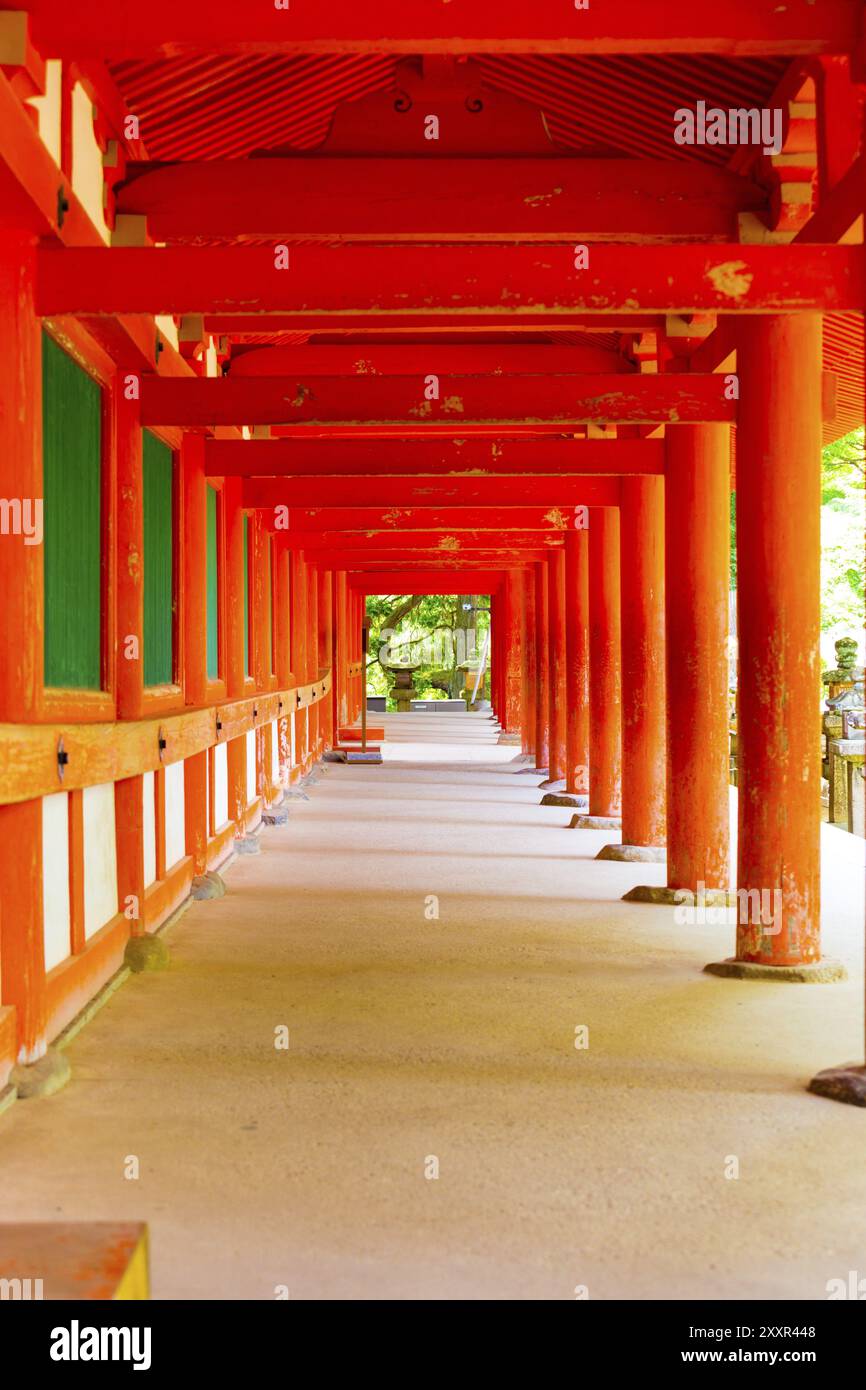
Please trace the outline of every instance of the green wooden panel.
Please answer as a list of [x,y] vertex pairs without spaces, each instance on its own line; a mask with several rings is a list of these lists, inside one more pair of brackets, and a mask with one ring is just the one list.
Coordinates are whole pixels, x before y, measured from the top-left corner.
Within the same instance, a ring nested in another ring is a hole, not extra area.
[[219,593],[218,502],[216,490],[208,485],[207,490],[206,547],[207,571],[207,673],[209,678],[216,679],[219,674]]
[[102,462],[102,389],[47,333],[43,333],[43,469],[44,537],[43,554],[45,609],[44,639],[45,683],[46,687],[98,690],[102,688]]
[[172,451],[148,431],[143,431],[144,614],[144,685],[152,686],[172,683],[174,676],[174,567],[173,544],[174,522],[174,468]]
[[244,619],[244,675],[250,675],[250,659],[249,655],[250,641],[249,616],[249,516],[243,515],[243,561],[244,595],[243,605]]

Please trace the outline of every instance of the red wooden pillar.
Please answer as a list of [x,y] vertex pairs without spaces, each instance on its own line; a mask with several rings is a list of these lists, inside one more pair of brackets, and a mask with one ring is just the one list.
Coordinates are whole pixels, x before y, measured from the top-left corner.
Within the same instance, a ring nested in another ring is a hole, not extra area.
[[[318,641],[319,667],[328,670],[333,686],[334,674],[332,654],[333,644],[333,604],[332,597],[333,577],[331,571],[323,570],[318,573],[319,593],[319,628]],[[324,748],[332,747],[334,740],[333,703],[330,695],[319,702],[320,730]]]
[[537,629],[535,607],[535,578],[532,570],[524,570],[522,574],[522,690],[523,715],[521,728],[523,753],[533,755],[536,746],[537,704]]
[[117,638],[116,693],[118,719],[138,719],[142,717],[144,647],[143,638],[144,601],[144,534],[142,436],[139,399],[129,397],[136,374],[119,371],[115,380],[113,399],[117,457],[117,553],[116,622]]
[[348,724],[348,629],[347,612],[348,596],[346,571],[336,571],[333,580],[333,613],[332,660],[334,687],[334,725],[335,731]]
[[[303,686],[307,680],[307,651],[308,629],[307,604],[307,571],[302,555],[297,551],[292,551],[292,667],[296,683]],[[296,761],[304,773],[308,771],[307,763],[309,750],[307,708],[297,708],[295,714],[295,747]]]
[[566,654],[565,631],[565,550],[558,550],[549,557],[548,608],[549,693],[549,768],[548,785],[565,779],[567,759],[566,738]]
[[[245,691],[244,611],[245,601],[244,576],[243,516],[240,479],[226,479],[223,494],[225,513],[226,547],[226,656],[225,661],[227,696],[229,700],[241,700]],[[246,800],[246,738],[240,735],[227,743],[228,807],[229,818],[234,821],[238,835],[244,835]]]
[[521,649],[523,594],[523,576],[520,570],[511,570],[506,574],[503,592],[505,600],[503,630],[505,650],[503,664],[505,677],[503,731],[509,737],[520,738],[522,723],[522,656]]
[[[31,524],[42,506],[42,413],[41,322],[34,312],[35,244],[31,239],[0,231],[0,479],[0,497],[19,500],[30,509]],[[0,623],[0,721],[33,720],[43,686],[44,640],[43,577],[43,545],[26,543],[24,534],[0,537],[0,589],[6,614],[15,618]]]
[[499,593],[491,594],[490,603],[490,629],[489,648],[490,688],[491,708],[496,719],[501,723],[499,683],[500,671],[499,646],[499,628],[501,620],[501,605]]
[[605,846],[598,857],[618,859],[649,858],[664,860],[666,767],[664,621],[664,478],[657,476],[629,476],[622,479],[621,536],[622,656],[622,844]]
[[15,1008],[18,1063],[27,1064],[40,1060],[46,1053],[47,1001],[44,947],[42,857],[42,799],[35,800],[0,806],[0,1004]]
[[682,425],[666,428],[665,549],[667,713],[667,879],[669,890],[686,888],[696,893],[699,883],[710,889],[729,889],[729,794],[728,669],[727,653],[729,570],[730,426],[712,424]]
[[588,532],[586,528],[567,531],[565,539],[565,621],[566,657],[566,792],[589,795],[589,742],[589,615]]
[[590,509],[588,570],[590,611],[589,628],[590,660],[590,682],[589,686],[591,755],[590,764],[590,815],[603,818],[617,818],[621,812],[621,774],[622,752],[621,719],[621,624],[620,515],[618,508],[604,507]]
[[738,420],[737,515],[739,680],[738,691],[739,811],[737,960],[710,967],[714,972],[765,976],[768,967],[775,978],[840,978],[843,968],[820,962],[820,545],[822,337],[817,314],[749,317],[741,326],[738,353],[740,396]]
[[[308,594],[307,615],[308,634],[307,639],[307,682],[315,684],[318,679],[318,581],[317,570],[311,565],[307,565],[307,590]],[[319,710],[317,701],[308,708],[309,741],[311,758],[315,759],[320,755],[319,738]]]
[[537,676],[536,699],[535,765],[537,770],[548,772],[549,754],[550,687],[549,683],[550,657],[548,634],[548,565],[544,561],[533,564],[534,574]]
[[[182,598],[183,642],[183,679],[185,704],[197,707],[207,704],[207,629],[206,524],[207,490],[204,453],[205,445],[204,435],[185,433],[180,454],[183,581]],[[185,853],[192,856],[195,876],[204,874],[207,867],[208,807],[207,749],[184,760]]]

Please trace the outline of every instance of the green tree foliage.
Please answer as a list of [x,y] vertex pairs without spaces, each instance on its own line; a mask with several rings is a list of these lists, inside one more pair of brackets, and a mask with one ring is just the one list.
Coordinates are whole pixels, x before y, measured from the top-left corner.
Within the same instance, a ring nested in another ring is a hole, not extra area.
[[370,693],[389,695],[395,679],[387,663],[394,659],[421,662],[412,679],[418,698],[446,698],[459,696],[465,685],[465,672],[459,669],[460,661],[480,653],[489,624],[489,596],[445,595],[397,596],[378,595],[367,598],[367,614],[372,619],[367,670],[367,688]]

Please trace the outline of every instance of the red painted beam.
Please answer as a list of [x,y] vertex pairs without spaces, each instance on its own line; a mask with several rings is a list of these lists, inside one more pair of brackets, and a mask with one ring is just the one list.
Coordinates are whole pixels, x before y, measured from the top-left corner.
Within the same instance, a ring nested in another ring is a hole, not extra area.
[[441,529],[469,531],[503,531],[564,532],[574,524],[574,508],[531,506],[504,507],[500,505],[438,508],[434,506],[396,507],[337,507],[326,505],[313,508],[292,508],[290,515],[290,531],[360,533],[385,532],[410,535],[414,532]]
[[473,591],[480,594],[496,593],[502,581],[503,569],[496,569],[466,571],[465,566],[455,566],[454,570],[448,573],[416,567],[409,567],[373,572],[349,571],[349,586],[358,592],[373,594],[457,593],[466,592],[465,587],[461,588],[461,577],[465,574],[472,577]]
[[862,310],[864,294],[863,256],[858,246],[788,245],[591,245],[587,269],[576,269],[571,247],[495,246],[302,246],[292,249],[289,268],[279,270],[273,247],[44,249],[38,253],[37,310],[43,315],[143,312],[157,314],[294,311],[300,322],[305,315],[366,315],[381,327],[387,314],[399,320],[410,313],[416,322],[445,316],[457,328],[462,315],[484,313],[500,323],[524,314],[562,320],[578,312],[619,313],[631,311],[741,313]]
[[[395,340],[443,335],[454,337],[455,325],[446,319],[432,320],[423,310],[405,312],[398,321],[391,316],[380,323],[362,311],[341,314],[339,318],[326,313],[210,313],[203,316],[204,331],[213,335],[231,335],[235,340],[253,336],[260,341],[262,334],[301,331],[317,334],[320,342],[344,339],[356,339],[361,333],[366,350],[374,343],[391,343]],[[632,333],[665,329],[664,313],[624,312],[620,314],[584,313],[570,317],[567,322],[548,313],[524,314],[518,320],[503,319],[500,313],[462,314],[459,323],[460,336],[466,338],[472,335],[499,340],[506,334],[511,339],[560,331],[567,327],[569,332]]]
[[401,241],[568,242],[594,238],[642,242],[663,236],[678,241],[730,241],[737,235],[737,213],[746,210],[769,212],[767,194],[741,176],[722,168],[674,160],[482,158],[314,158],[304,157],[128,165],[126,183],[117,190],[117,212],[147,216],[149,234],[156,242],[205,237],[264,236],[291,241],[321,236],[333,241]]
[[720,11],[698,4],[676,10],[638,0],[619,0],[615,5],[595,4],[584,10],[553,0],[537,0],[532,6],[508,0],[381,0],[374,5],[358,5],[355,0],[331,0],[325,9],[318,0],[291,0],[291,8],[278,10],[271,4],[240,8],[234,0],[211,0],[206,9],[178,0],[148,0],[148,4],[123,9],[113,0],[92,0],[84,7],[64,0],[3,0],[2,8],[26,8],[33,15],[35,44],[46,57],[130,58],[183,51],[317,53],[418,53],[549,52],[554,54],[691,53],[786,55],[851,52],[857,42],[860,7],[854,0],[786,0],[729,0]]
[[141,381],[141,424],[201,426],[269,424],[339,425],[343,430],[382,425],[415,428],[436,425],[457,436],[471,424],[558,432],[588,422],[652,423],[734,421],[735,401],[725,398],[725,378],[715,374],[614,374],[555,376],[467,377],[451,376],[438,379],[439,400],[425,400],[425,378],[379,377],[235,377],[178,379],[147,377]]
[[329,475],[329,483],[340,476],[443,475],[633,474],[664,472],[664,446],[662,440],[577,440],[554,438],[485,440],[480,438],[450,439],[438,437],[433,440],[354,440],[345,442],[326,439],[258,440],[208,440],[206,444],[206,475],[213,477],[295,476],[300,477]]
[[364,551],[338,548],[309,552],[309,557],[331,568],[390,568],[410,561],[433,569],[440,568],[449,569],[474,565],[485,568],[501,564],[531,563],[545,559],[551,552],[550,547],[540,546],[535,548],[508,553],[499,548],[455,550],[413,549]]
[[422,479],[415,477],[388,477],[380,480],[352,478],[323,482],[319,479],[247,479],[243,481],[243,506],[248,507],[341,507],[362,506],[389,507],[485,505],[514,506],[619,505],[620,484],[618,479],[586,477],[570,478],[544,475],[527,479],[476,477]]
[[524,551],[558,548],[564,544],[564,532],[553,528],[528,530],[435,528],[391,533],[386,531],[310,530],[292,529],[285,534],[291,547],[313,552],[335,550],[377,552],[394,550],[440,552],[485,550],[498,552],[507,560],[509,555]]
[[261,346],[232,353],[230,378],[300,376],[415,377],[422,380],[431,373],[444,376],[560,375],[588,372],[631,373],[635,366],[618,353],[607,348],[587,346],[530,345],[454,343],[435,344],[308,344],[293,346]]

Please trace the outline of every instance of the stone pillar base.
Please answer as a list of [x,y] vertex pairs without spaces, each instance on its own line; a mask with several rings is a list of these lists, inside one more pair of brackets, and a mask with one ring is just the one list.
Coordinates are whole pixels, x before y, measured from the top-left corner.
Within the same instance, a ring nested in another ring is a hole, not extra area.
[[167,946],[161,937],[153,935],[131,937],[127,943],[124,955],[124,964],[134,973],[150,972],[165,969],[170,965],[170,956]]
[[559,792],[563,792],[566,784],[564,778],[560,778],[551,780],[548,776],[546,780],[539,784],[539,789]]
[[734,958],[729,958],[722,961],[707,964],[703,969],[707,973],[725,978],[779,982],[814,983],[830,983],[847,979],[847,968],[840,962],[826,959],[813,963],[777,966],[755,962],[740,961]]
[[596,856],[596,860],[605,860],[623,862],[661,863],[666,861],[666,848],[662,846],[642,846],[627,844],[610,844],[603,847]]
[[812,1093],[845,1103],[866,1107],[866,1066],[851,1063],[842,1066],[821,1071],[812,1079],[807,1089]]
[[696,895],[691,894],[691,901],[683,895],[691,890],[641,885],[633,888],[623,896],[623,901],[675,906],[703,906],[712,908],[736,906],[737,902],[735,893],[720,889],[703,889],[700,902],[696,902]]
[[194,900],[210,900],[224,896],[226,892],[226,886],[224,881],[218,873],[213,871],[208,871],[193,878],[191,886],[191,895]]
[[252,855],[260,853],[261,849],[260,839],[254,835],[243,835],[234,839],[233,846],[236,852],[243,855]]
[[9,1084],[16,1089],[19,1100],[44,1098],[58,1092],[71,1078],[71,1066],[65,1053],[56,1048],[49,1048],[44,1057],[31,1064],[18,1064],[12,1070],[9,1076]]
[[613,829],[621,829],[621,819],[617,817],[608,817],[592,815],[574,815],[568,828],[572,828],[592,830]]
[[585,812],[588,808],[588,796],[581,794],[548,792],[539,803],[544,806],[562,806],[576,808]]
[[288,810],[280,806],[274,806],[263,811],[262,818],[262,823],[266,826],[273,827],[287,824],[289,819],[289,814]]
[[503,745],[514,745],[518,746],[522,745],[522,739],[520,735],[514,733],[500,732],[497,739],[497,743]]

